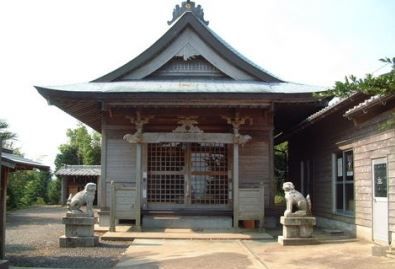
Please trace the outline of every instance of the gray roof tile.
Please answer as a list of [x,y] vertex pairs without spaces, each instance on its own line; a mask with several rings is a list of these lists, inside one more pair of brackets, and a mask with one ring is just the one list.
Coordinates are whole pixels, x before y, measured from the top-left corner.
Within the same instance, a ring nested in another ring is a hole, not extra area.
[[65,166],[59,169],[55,174],[55,175],[60,176],[100,176],[101,174],[101,166],[99,165],[65,165]]

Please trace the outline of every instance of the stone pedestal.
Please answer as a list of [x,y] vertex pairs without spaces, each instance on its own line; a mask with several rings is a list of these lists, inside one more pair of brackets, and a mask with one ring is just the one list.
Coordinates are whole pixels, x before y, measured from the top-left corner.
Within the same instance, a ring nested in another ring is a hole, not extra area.
[[278,242],[282,245],[298,245],[313,244],[317,244],[317,240],[312,237],[313,230],[313,226],[316,225],[316,218],[311,216],[297,217],[298,216],[290,217],[286,217],[282,216],[280,222],[283,226],[283,235],[278,237]]
[[94,230],[95,218],[91,217],[86,214],[81,214],[67,213],[66,216],[62,219],[62,223],[65,224],[65,234],[59,238],[60,247],[68,248],[69,247],[93,247],[98,245],[98,237],[94,235]]
[[9,264],[7,260],[0,260],[0,269],[8,269],[9,268]]

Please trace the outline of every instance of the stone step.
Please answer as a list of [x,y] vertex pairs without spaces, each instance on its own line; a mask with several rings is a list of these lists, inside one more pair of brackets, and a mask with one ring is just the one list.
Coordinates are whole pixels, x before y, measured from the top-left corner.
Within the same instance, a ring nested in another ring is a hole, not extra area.
[[167,228],[186,229],[200,230],[203,229],[232,229],[232,217],[226,216],[177,216],[173,215],[169,216],[161,215],[148,215],[143,217],[142,224],[143,229],[147,228],[152,229],[163,229]]
[[393,251],[387,251],[386,256],[386,257],[390,258],[395,259],[395,250],[391,250]]

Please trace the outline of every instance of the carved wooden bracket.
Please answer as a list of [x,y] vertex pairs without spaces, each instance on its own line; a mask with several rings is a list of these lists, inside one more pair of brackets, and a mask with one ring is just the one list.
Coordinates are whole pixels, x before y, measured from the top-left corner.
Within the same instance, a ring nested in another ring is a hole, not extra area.
[[130,120],[131,123],[135,125],[136,130],[136,134],[142,134],[143,130],[143,126],[148,123],[149,123],[150,120],[154,118],[154,116],[148,116],[142,117],[140,111],[136,112],[136,117],[126,116],[126,118]]
[[128,134],[124,135],[123,139],[129,143],[134,144],[141,143],[143,139],[142,134],[143,133],[137,133],[136,131],[136,133],[132,135],[133,134]]
[[181,125],[182,126],[178,126],[174,131],[173,129],[173,133],[203,133],[203,130],[196,126],[193,126],[198,124],[198,122],[196,119],[199,117],[179,117],[180,119],[177,123]]
[[240,126],[246,124],[247,120],[251,126],[253,123],[253,119],[250,117],[240,117],[239,113],[236,113],[234,118],[233,118],[226,116],[222,116],[222,118],[226,120],[228,124],[232,125],[233,127],[234,133],[235,135],[239,135]]
[[239,134],[234,136],[234,142],[235,144],[239,144],[243,145],[245,144],[253,138],[249,135],[241,135]]

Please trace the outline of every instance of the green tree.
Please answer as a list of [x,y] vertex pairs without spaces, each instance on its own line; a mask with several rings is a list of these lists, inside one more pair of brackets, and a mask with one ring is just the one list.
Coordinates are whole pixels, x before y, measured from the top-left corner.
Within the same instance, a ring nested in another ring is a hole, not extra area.
[[9,126],[7,122],[5,121],[0,119],[0,140],[4,141],[2,142],[4,143],[10,141],[8,140],[12,140],[16,139],[16,134],[8,130]]
[[60,200],[61,184],[60,179],[58,178],[51,180],[48,185],[48,203],[51,204],[59,204]]
[[69,140],[67,144],[63,144],[59,146],[60,153],[56,156],[55,161],[56,171],[62,166],[66,164],[73,165],[89,165],[100,164],[101,150],[101,135],[95,132],[89,133],[86,127],[82,124],[78,124],[77,128],[73,129],[68,129],[66,134]]
[[379,60],[387,65],[391,65],[392,69],[387,73],[376,77],[371,74],[367,74],[365,78],[358,78],[353,75],[346,76],[344,82],[338,81],[336,82],[334,87],[333,87],[327,91],[317,94],[321,97],[336,96],[343,97],[347,97],[355,93],[360,92],[364,93],[368,95],[374,95],[381,94],[379,95],[394,94],[395,92],[395,57],[391,58],[384,58]]
[[7,208],[12,209],[17,208],[21,208],[33,205],[38,201],[48,202],[48,196],[47,191],[50,180],[50,174],[46,172],[41,172],[32,170],[34,171],[17,171],[10,174],[9,182],[7,191],[8,193]]

